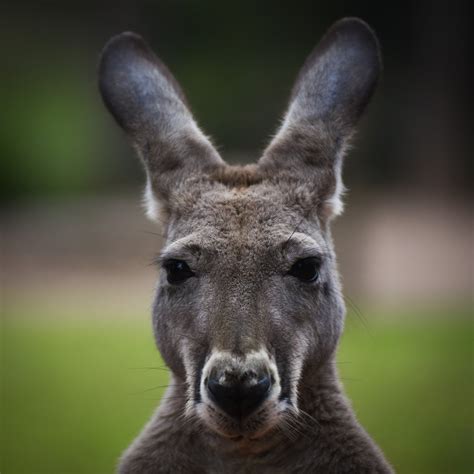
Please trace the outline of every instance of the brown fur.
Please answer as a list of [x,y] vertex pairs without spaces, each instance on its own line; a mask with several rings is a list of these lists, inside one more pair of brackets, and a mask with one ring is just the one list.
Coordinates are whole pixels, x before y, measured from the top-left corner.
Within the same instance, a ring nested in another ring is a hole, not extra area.
[[233,188],[245,188],[262,182],[263,177],[259,168],[255,165],[249,165],[245,166],[228,166],[219,168],[210,175],[211,179],[228,187]]

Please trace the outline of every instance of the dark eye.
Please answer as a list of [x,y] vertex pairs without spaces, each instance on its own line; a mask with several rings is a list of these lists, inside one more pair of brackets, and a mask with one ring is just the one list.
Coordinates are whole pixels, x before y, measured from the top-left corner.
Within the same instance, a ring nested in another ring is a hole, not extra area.
[[192,272],[188,265],[185,261],[172,259],[164,262],[163,266],[167,273],[167,279],[170,284],[178,284],[184,281],[193,276],[194,276],[194,272]]
[[290,275],[295,277],[302,281],[307,282],[312,282],[316,281],[319,275],[320,263],[320,259],[313,257],[308,258],[300,259],[292,266],[289,272]]

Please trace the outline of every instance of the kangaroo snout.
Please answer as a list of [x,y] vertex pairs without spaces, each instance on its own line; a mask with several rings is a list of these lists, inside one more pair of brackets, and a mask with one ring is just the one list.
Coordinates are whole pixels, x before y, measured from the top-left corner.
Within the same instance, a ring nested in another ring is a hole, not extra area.
[[210,395],[210,399],[216,403],[225,413],[232,417],[240,419],[245,418],[257,409],[269,395],[272,384],[272,379],[268,369],[258,372],[252,369],[241,372],[240,370],[216,370],[212,369],[207,380],[207,390]]
[[245,355],[236,355],[230,352],[220,351],[214,351],[203,368],[201,384],[201,397],[207,406],[211,408],[212,412],[217,411],[231,419],[237,424],[245,423],[247,419],[253,419],[261,412],[260,408],[276,402],[281,391],[277,367],[266,351],[262,349]]

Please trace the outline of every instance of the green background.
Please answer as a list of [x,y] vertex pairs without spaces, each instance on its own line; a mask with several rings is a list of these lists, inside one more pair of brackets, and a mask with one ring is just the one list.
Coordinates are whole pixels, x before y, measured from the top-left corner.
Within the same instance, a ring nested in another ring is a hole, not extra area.
[[[3,473],[112,473],[119,455],[141,429],[158,403],[169,376],[154,346],[148,321],[143,317],[141,323],[94,322],[90,323],[7,323],[4,328],[5,351],[3,384],[5,411],[3,415]],[[472,342],[473,330],[467,310],[449,311],[449,322],[444,318],[445,314],[403,314],[403,324],[391,314],[382,322],[375,323],[369,314],[362,320],[353,312],[348,313],[347,326],[337,358],[342,380],[360,421],[380,445],[399,473],[469,473],[472,466]],[[426,316],[436,317],[436,322],[426,323]]]

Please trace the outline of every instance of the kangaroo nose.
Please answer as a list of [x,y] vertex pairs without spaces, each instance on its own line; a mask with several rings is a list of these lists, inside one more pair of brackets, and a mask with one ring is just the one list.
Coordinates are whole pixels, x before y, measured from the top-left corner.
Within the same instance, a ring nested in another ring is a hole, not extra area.
[[207,388],[212,400],[225,412],[232,417],[237,418],[245,418],[259,407],[268,396],[271,386],[271,377],[267,374],[246,373],[241,376],[238,376],[224,372],[225,374],[209,376],[207,383]]

